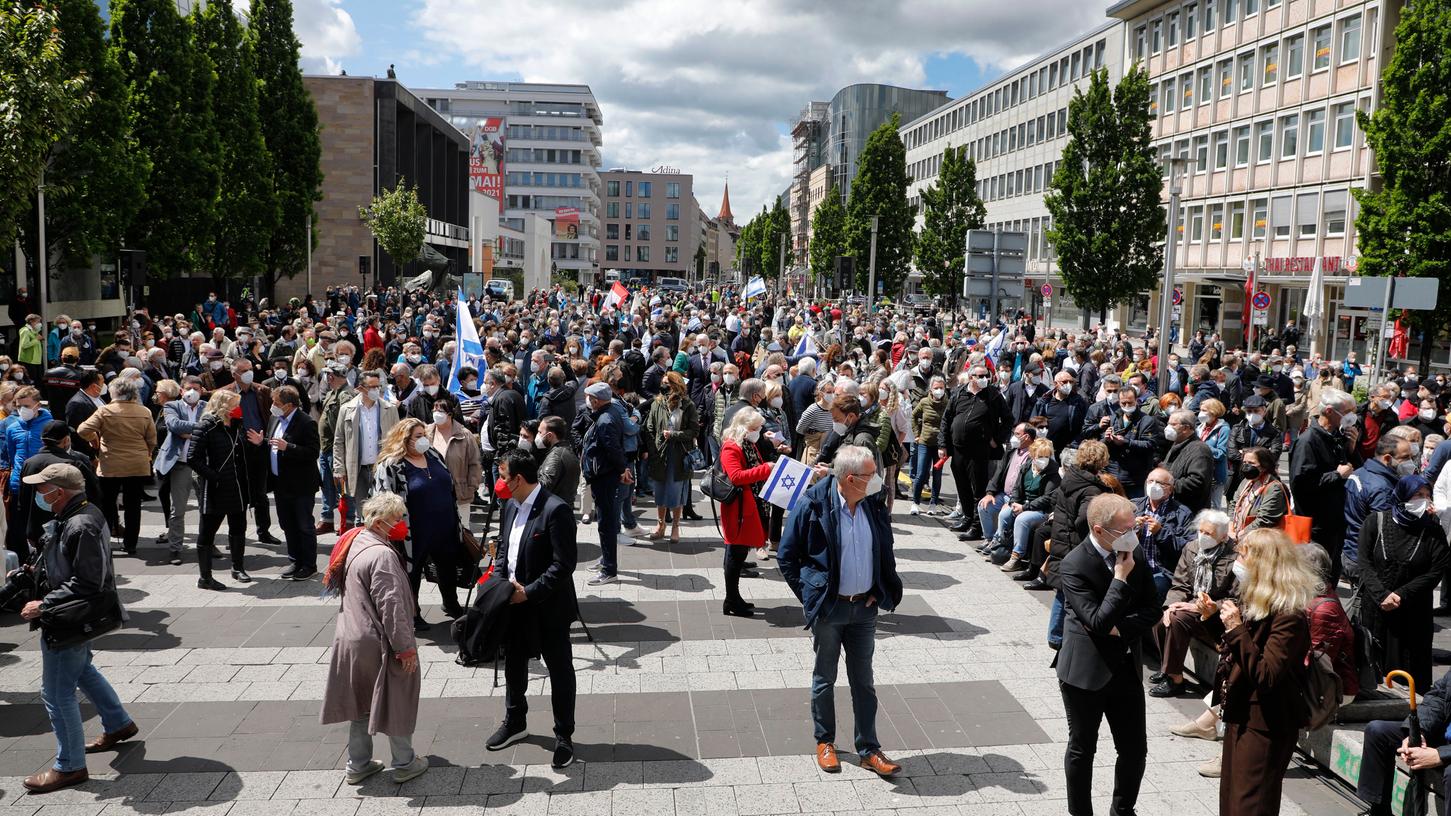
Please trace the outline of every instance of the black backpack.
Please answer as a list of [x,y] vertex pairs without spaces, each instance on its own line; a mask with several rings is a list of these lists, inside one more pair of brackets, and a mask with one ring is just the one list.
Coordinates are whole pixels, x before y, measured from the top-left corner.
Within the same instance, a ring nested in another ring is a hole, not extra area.
[[464,666],[481,666],[492,662],[500,655],[512,608],[509,601],[514,591],[513,584],[496,573],[486,582],[470,591],[474,596],[463,617],[456,619],[451,626],[451,633],[459,649],[455,662]]

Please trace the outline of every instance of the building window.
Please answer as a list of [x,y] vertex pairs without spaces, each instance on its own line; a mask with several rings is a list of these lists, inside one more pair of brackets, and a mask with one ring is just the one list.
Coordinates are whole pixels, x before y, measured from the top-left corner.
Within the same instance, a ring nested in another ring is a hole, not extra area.
[[1175,80],[1171,78],[1165,80],[1163,84],[1163,109],[1165,113],[1173,113],[1176,109]]
[[1273,197],[1271,204],[1271,224],[1273,232],[1273,236],[1276,240],[1287,239],[1291,236],[1293,214],[1292,210],[1293,202],[1291,195]]
[[1229,153],[1229,131],[1221,131],[1213,134],[1214,147],[1213,151],[1214,159],[1214,168],[1216,171],[1226,169],[1228,165]]
[[679,247],[673,246],[669,246],[664,248],[664,258],[666,263],[679,263]]
[[669,242],[677,242],[679,239],[679,226],[674,224],[666,225],[665,240]]
[[1343,149],[1352,146],[1355,123],[1355,107],[1353,102],[1346,102],[1334,106],[1335,128],[1334,145],[1335,149]]
[[1247,125],[1234,128],[1234,159],[1236,168],[1248,165],[1250,150],[1250,129]]
[[650,247],[641,245],[637,249],[637,261],[642,262],[650,262]]
[[639,197],[648,198],[652,196],[652,182],[642,181],[638,183],[638,193]]
[[633,196],[633,190],[634,182],[630,180],[626,180],[624,184],[624,196],[628,198]]
[[666,197],[669,199],[676,199],[680,198],[680,184],[676,182],[666,182]]
[[1155,20],[1150,25],[1150,48],[1152,54],[1157,54],[1161,52],[1162,48],[1162,42],[1161,21]]
[[624,224],[624,240],[633,240],[633,225],[628,223]]
[[623,248],[623,259],[626,263],[632,261],[632,247],[628,245]]
[[1202,30],[1206,35],[1212,31],[1216,25],[1215,13],[1218,0],[1204,0],[1203,9],[1203,23]]
[[1209,236],[1211,240],[1217,242],[1222,241],[1224,233],[1224,210],[1223,205],[1212,205],[1209,210]]
[[1243,240],[1245,232],[1245,204],[1241,202],[1230,204],[1230,240]]
[[612,180],[607,182],[606,186],[607,188],[606,195],[610,197],[619,197],[620,193],[620,185],[619,181]]
[[1238,58],[1239,62],[1239,92],[1246,92],[1253,89],[1254,67],[1254,52],[1250,51],[1239,54]]
[[605,249],[605,260],[616,262],[619,260],[619,247],[616,245],[608,245]]
[[651,204],[648,202],[640,202],[638,205],[638,217],[641,219],[651,219]]
[[1204,235],[1204,211],[1202,207],[1196,206],[1190,209],[1189,222],[1189,239],[1191,243],[1202,243]]
[[1224,15],[1223,13],[1224,24],[1227,26],[1235,22],[1238,15],[1239,0],[1224,0]]
[[1187,110],[1193,105],[1194,99],[1194,75],[1191,73],[1184,73],[1180,79],[1180,85],[1183,96],[1182,110]]
[[1282,159],[1295,157],[1298,153],[1298,132],[1299,118],[1298,114],[1290,114],[1280,118],[1281,138],[1281,148],[1280,155]]
[[1297,78],[1303,73],[1304,35],[1296,35],[1286,39],[1285,44],[1284,75],[1287,80]]
[[1195,174],[1206,172],[1208,168],[1209,152],[1209,142],[1207,134],[1194,137]]
[[1245,17],[1258,13],[1259,0],[1243,0],[1243,12]]
[[1340,58],[1341,64],[1359,59],[1361,47],[1361,29],[1362,19],[1359,14],[1345,19],[1340,22],[1341,29],[1340,40]]
[[1264,121],[1256,124],[1257,153],[1256,158],[1257,162],[1262,163],[1270,161],[1273,157],[1274,131],[1274,121]]
[[615,223],[610,223],[606,225],[606,240],[619,240],[619,225]]
[[1197,32],[1198,11],[1197,4],[1191,3],[1185,6],[1184,17],[1184,38],[1186,41],[1195,39]]
[[1306,112],[1307,137],[1306,154],[1310,155],[1323,153],[1325,144],[1325,110],[1318,109]]
[[1319,195],[1315,193],[1299,194],[1296,201],[1296,216],[1297,236],[1303,239],[1315,237],[1319,227],[1317,219]]
[[678,204],[671,203],[666,205],[666,220],[677,221],[680,217],[680,212]]
[[1278,73],[1279,48],[1277,44],[1269,44],[1262,49],[1262,85],[1272,85],[1277,81]]
[[634,211],[633,202],[625,202],[625,207],[624,216],[626,219],[630,219],[634,217]]
[[608,218],[619,218],[620,207],[618,202],[609,202],[606,206],[606,214]]
[[1256,239],[1262,239],[1266,237],[1268,212],[1266,199],[1261,198],[1251,201],[1251,238]]
[[1330,64],[1331,46],[1331,28],[1329,24],[1315,29],[1312,33],[1312,40],[1314,51],[1312,70],[1318,71],[1328,68]]
[[1218,63],[1217,71],[1219,79],[1219,99],[1226,99],[1233,93],[1233,63],[1232,59],[1225,59]]
[[1198,70],[1199,102],[1200,105],[1209,104],[1213,98],[1213,82],[1212,71],[1210,67],[1206,66]]
[[1178,45],[1179,23],[1179,12],[1172,12],[1167,16],[1166,35],[1166,43],[1168,47],[1174,47]]
[[1325,222],[1325,230],[1327,237],[1343,237],[1346,231],[1347,211],[1347,193],[1343,191],[1325,192],[1323,209]]

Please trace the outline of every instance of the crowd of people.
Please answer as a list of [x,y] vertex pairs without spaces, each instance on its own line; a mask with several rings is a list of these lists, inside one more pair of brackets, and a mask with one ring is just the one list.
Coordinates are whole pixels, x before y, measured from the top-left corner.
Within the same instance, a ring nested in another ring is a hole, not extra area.
[[[395,779],[426,771],[409,746],[419,688],[414,634],[430,629],[418,600],[424,579],[436,584],[449,620],[465,616],[457,591],[475,578],[473,507],[487,509],[506,597],[534,622],[506,646],[506,719],[487,744],[496,751],[522,738],[527,657],[543,656],[553,683],[557,767],[573,762],[574,703],[567,627],[575,616],[576,524],[594,524],[601,551],[584,584],[614,584],[637,542],[680,542],[682,522],[713,516],[723,542],[724,615],[753,617],[739,583],[774,563],[802,604],[817,650],[811,692],[820,767],[837,771],[831,687],[844,650],[862,764],[887,777],[898,771],[875,738],[871,658],[876,613],[902,600],[892,549],[892,513],[938,518],[1024,589],[1054,592],[1047,633],[1069,719],[1069,812],[1087,814],[1099,722],[1107,717],[1116,743],[1115,812],[1131,812],[1147,754],[1142,652],[1155,654],[1150,697],[1206,696],[1208,710],[1172,733],[1224,742],[1222,757],[1201,772],[1221,776],[1222,813],[1275,813],[1296,731],[1307,721],[1297,697],[1312,654],[1328,655],[1348,702],[1385,669],[1406,669],[1420,690],[1432,689],[1432,615],[1451,611],[1450,476],[1445,374],[1422,378],[1413,364],[1377,383],[1355,362],[1301,351],[1293,322],[1244,350],[1202,330],[1160,361],[1153,341],[1110,328],[1048,330],[1022,312],[991,321],[940,308],[922,313],[789,298],[742,300],[733,290],[639,293],[623,304],[596,290],[577,297],[557,288],[513,303],[350,286],[282,304],[209,298],[188,312],[155,316],[142,309],[105,336],[85,321],[27,315],[12,357],[0,357],[0,451],[11,567],[33,563],[51,591],[22,604],[22,617],[40,622],[68,597],[114,590],[110,540],[137,554],[142,504],[157,499],[168,524],[159,540],[176,566],[193,559],[204,591],[249,583],[248,542],[286,547],[286,580],[315,580],[344,597],[323,720],[351,723],[347,777],[355,783],[385,767],[372,759],[371,734],[390,735]],[[45,791],[84,779],[84,751],[109,749],[137,732],[90,658],[89,645],[44,641],[46,700],[59,745],[55,766],[26,784]],[[778,458],[789,456],[810,467],[815,483],[788,512],[762,495]],[[76,687],[101,709],[105,735],[83,746]],[[1197,642],[1220,652],[1215,683],[1198,684],[1187,667]],[[460,354],[458,315],[482,338],[482,355]],[[218,580],[216,536],[226,521],[230,585]],[[1361,796],[1380,814],[1390,799],[1363,778]],[[200,511],[194,548],[188,548],[186,508]],[[649,503],[655,518],[641,525],[637,507]]]

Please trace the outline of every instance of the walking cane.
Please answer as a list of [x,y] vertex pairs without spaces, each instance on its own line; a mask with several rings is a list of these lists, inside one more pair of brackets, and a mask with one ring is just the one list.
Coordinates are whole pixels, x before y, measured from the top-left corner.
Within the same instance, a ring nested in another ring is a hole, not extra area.
[[[1385,683],[1388,688],[1393,687],[1392,680],[1399,677],[1408,684],[1410,714],[1408,719],[1409,729],[1407,741],[1408,747],[1421,748],[1423,739],[1418,716],[1415,683],[1414,678],[1405,670],[1392,670],[1385,676]],[[1425,816],[1427,803],[1426,798],[1427,788],[1421,784],[1420,772],[1411,768],[1407,764],[1408,778],[1402,801],[1402,816]]]

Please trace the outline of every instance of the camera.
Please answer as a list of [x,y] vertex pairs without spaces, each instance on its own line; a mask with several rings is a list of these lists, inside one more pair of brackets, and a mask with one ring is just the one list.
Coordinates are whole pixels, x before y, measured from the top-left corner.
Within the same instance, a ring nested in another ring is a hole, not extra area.
[[7,577],[5,583],[0,589],[0,610],[17,611],[26,603],[37,598],[38,586],[35,574],[28,567],[13,571]]

